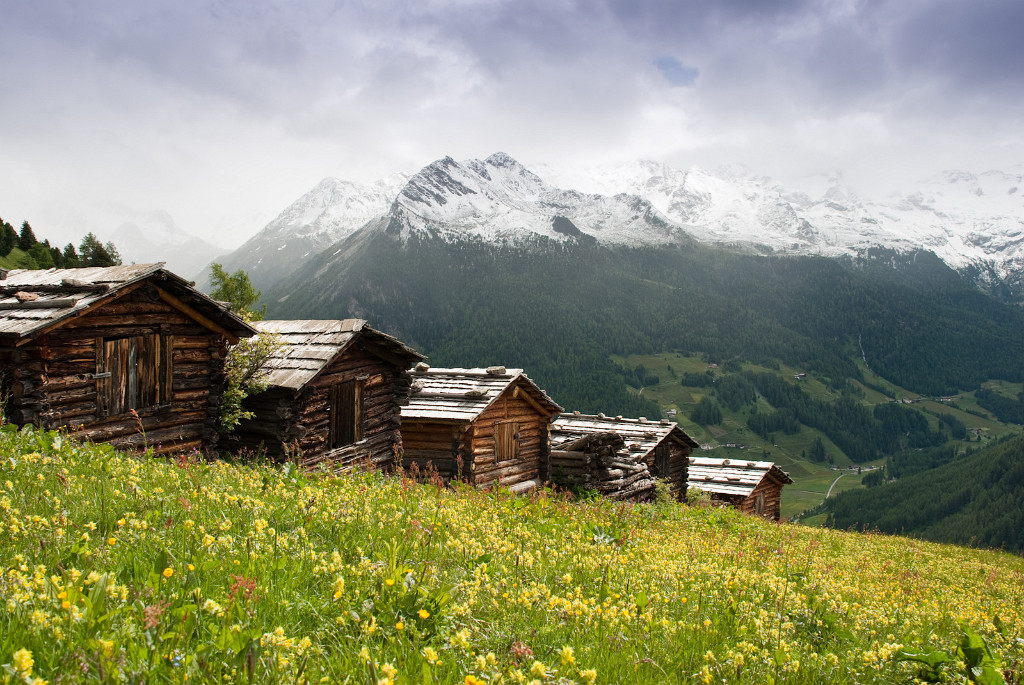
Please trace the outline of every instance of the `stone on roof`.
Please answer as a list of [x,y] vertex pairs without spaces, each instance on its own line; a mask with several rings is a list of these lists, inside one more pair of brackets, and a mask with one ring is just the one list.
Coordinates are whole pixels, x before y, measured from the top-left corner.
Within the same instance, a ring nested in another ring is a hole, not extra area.
[[783,484],[789,484],[793,482],[789,475],[772,462],[699,457],[689,457],[688,485],[708,492],[727,495],[749,496],[762,480],[770,475]]
[[252,335],[255,331],[239,317],[195,288],[194,284],[165,269],[163,263],[114,266],[33,270],[21,269],[9,270],[0,281],[0,336],[22,338],[35,336],[91,311],[117,296],[123,290],[150,277],[208,322],[220,327],[235,337]]
[[410,372],[412,387],[409,403],[402,408],[402,420],[428,420],[462,422],[472,422],[507,390],[513,386],[521,387],[533,403],[554,415],[562,409],[520,369],[508,369],[502,366],[482,368],[431,368],[421,362]]

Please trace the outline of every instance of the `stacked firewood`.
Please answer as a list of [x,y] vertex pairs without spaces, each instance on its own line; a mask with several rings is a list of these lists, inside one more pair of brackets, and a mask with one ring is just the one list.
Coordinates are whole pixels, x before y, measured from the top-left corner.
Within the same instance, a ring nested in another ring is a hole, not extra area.
[[618,433],[601,431],[553,445],[550,454],[550,471],[554,481],[589,488],[607,497],[618,500],[644,501],[653,498],[655,487],[655,479],[644,460],[643,452],[631,448]]

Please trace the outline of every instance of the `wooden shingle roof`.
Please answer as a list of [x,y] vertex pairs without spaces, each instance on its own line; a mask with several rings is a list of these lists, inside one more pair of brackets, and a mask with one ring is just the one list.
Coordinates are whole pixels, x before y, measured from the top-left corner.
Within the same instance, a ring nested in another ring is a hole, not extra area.
[[283,344],[262,367],[267,373],[270,386],[298,390],[311,381],[356,340],[370,353],[385,358],[403,368],[407,368],[425,357],[394,338],[373,329],[362,319],[346,319],[342,320],[269,320],[254,322],[254,327],[261,332],[278,334]]
[[402,420],[427,420],[460,422],[472,422],[505,392],[511,389],[513,393],[522,393],[531,404],[542,414],[553,416],[563,409],[559,406],[528,378],[522,369],[507,369],[503,367],[473,368],[430,368],[421,363],[410,373],[412,380],[412,389],[408,405],[402,407]]
[[789,475],[772,462],[762,461],[751,461],[740,459],[722,459],[699,457],[689,457],[688,486],[696,488],[712,493],[727,495],[749,496],[762,480],[770,475],[782,484],[789,484],[793,482]]
[[141,285],[148,279],[159,289],[155,294],[207,326],[224,333],[231,339],[250,336],[256,332],[227,307],[195,289],[194,284],[165,269],[163,263],[101,267],[34,270],[18,269],[7,271],[0,280],[0,337],[33,338],[91,311]]
[[561,414],[552,424],[551,442],[553,447],[593,434],[612,432],[622,437],[629,452],[647,455],[666,439],[671,439],[695,449],[699,445],[675,423],[666,420],[652,421],[643,418],[635,419],[616,417],[607,417],[601,414],[595,415],[586,415],[574,412]]

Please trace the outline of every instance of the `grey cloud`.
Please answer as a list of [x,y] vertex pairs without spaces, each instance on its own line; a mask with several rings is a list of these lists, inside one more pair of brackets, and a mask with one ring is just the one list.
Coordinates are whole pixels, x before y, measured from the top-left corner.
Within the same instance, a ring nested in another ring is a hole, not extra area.
[[1009,88],[1005,95],[1017,99],[1024,95],[1020,86],[1024,65],[1024,4],[1016,0],[976,0],[972,2],[959,2],[955,0],[938,0],[934,2],[911,4],[911,10],[904,12],[890,34],[891,47],[896,65],[914,75],[932,75],[956,87],[971,92],[993,88]]

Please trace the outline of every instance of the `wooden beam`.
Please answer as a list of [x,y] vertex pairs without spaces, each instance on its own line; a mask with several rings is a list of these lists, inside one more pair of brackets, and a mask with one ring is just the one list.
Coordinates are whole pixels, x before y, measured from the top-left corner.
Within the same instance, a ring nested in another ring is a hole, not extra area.
[[521,389],[521,386],[516,385],[512,393],[513,398],[522,398],[543,416],[551,417],[559,412],[549,409],[545,409],[524,390]]
[[158,286],[156,286],[160,298],[168,304],[175,308],[209,329],[223,335],[233,344],[238,343],[238,337],[214,322],[181,300]]
[[148,282],[148,278],[144,278],[136,282],[121,288],[112,289],[109,296],[100,298],[91,304],[81,309],[72,309],[71,316],[65,316],[49,325],[31,332],[17,343],[16,346],[21,346],[34,341],[39,337],[68,324],[72,321],[92,312],[99,308],[136,290]]

